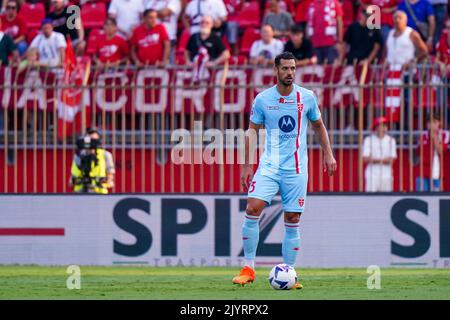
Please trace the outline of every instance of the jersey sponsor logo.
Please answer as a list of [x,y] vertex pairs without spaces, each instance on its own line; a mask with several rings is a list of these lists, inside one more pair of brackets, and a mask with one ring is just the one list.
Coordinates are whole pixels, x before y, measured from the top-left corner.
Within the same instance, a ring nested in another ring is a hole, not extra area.
[[289,115],[284,115],[284,116],[280,118],[278,123],[280,130],[287,133],[292,131],[293,130],[294,130],[296,122],[295,122],[294,118]]
[[286,99],[282,97],[281,98],[280,96],[279,103],[285,103],[283,104],[288,103],[294,103],[294,100],[292,99]]

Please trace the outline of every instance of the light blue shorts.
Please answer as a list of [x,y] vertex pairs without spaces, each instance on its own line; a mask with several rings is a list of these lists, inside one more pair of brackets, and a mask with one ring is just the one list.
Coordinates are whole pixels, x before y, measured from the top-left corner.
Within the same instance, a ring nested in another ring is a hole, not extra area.
[[248,193],[248,198],[256,198],[264,201],[269,204],[271,203],[272,199],[277,193],[279,190],[283,206],[283,210],[286,212],[296,212],[301,213],[305,210],[308,177],[307,174],[302,173],[298,174],[294,171],[283,171],[281,170],[276,173],[268,170],[263,167],[258,167],[252,181],[249,186]]

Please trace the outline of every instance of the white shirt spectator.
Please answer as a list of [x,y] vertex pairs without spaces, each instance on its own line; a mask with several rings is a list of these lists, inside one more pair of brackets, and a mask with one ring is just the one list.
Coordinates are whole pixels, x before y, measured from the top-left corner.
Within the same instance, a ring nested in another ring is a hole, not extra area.
[[108,13],[115,16],[117,24],[117,26],[121,32],[123,32],[125,37],[129,38],[132,34],[133,29],[140,23],[140,16],[144,10],[144,5],[143,0],[112,0],[109,8]]
[[63,34],[53,31],[48,39],[42,34],[37,35],[33,40],[29,48],[35,48],[38,52],[40,64],[41,63],[52,67],[57,66],[62,63],[60,53],[60,48],[66,48],[67,44]]
[[166,17],[160,21],[165,26],[169,36],[169,40],[176,40],[177,34],[177,28],[178,20],[181,10],[181,0],[145,0],[145,9],[153,9],[159,11],[167,7],[172,13],[169,17]]
[[[377,164],[371,163],[367,165],[365,172],[366,188],[365,187],[366,192],[378,192],[383,191],[388,192],[393,190],[393,177],[391,165],[385,164]],[[363,146],[363,157],[369,157],[375,160],[379,160],[387,158],[397,159],[396,143],[395,139],[386,134],[383,138],[379,138],[376,134],[372,134],[364,139]]]
[[250,52],[250,58],[256,58],[261,55],[264,55],[265,59],[270,59],[268,60],[274,59],[277,55],[282,53],[284,49],[284,45],[283,42],[278,39],[273,38],[269,44],[265,43],[261,40],[258,40],[253,43]]
[[190,34],[196,33],[200,31],[200,24],[202,16],[210,16],[214,20],[227,18],[227,12],[225,4],[222,0],[193,0],[186,5],[185,13],[190,19]]

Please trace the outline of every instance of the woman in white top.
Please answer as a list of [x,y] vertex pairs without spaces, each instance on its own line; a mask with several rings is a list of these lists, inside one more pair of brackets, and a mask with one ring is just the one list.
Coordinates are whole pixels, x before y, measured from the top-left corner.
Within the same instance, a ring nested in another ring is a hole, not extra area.
[[392,166],[393,162],[397,157],[397,148],[395,139],[387,134],[387,118],[381,117],[374,120],[373,128],[374,133],[364,139],[363,146],[363,160],[367,165],[365,171],[365,192],[391,192],[393,189],[393,177]]

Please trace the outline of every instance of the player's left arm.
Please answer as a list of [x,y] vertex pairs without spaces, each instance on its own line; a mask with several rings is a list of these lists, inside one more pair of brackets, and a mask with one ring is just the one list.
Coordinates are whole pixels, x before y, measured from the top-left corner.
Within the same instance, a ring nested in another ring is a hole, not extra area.
[[324,171],[329,173],[329,177],[333,175],[337,168],[337,164],[333,154],[327,130],[325,126],[321,117],[320,117],[315,121],[310,120],[312,128],[317,136],[322,149],[324,153]]

